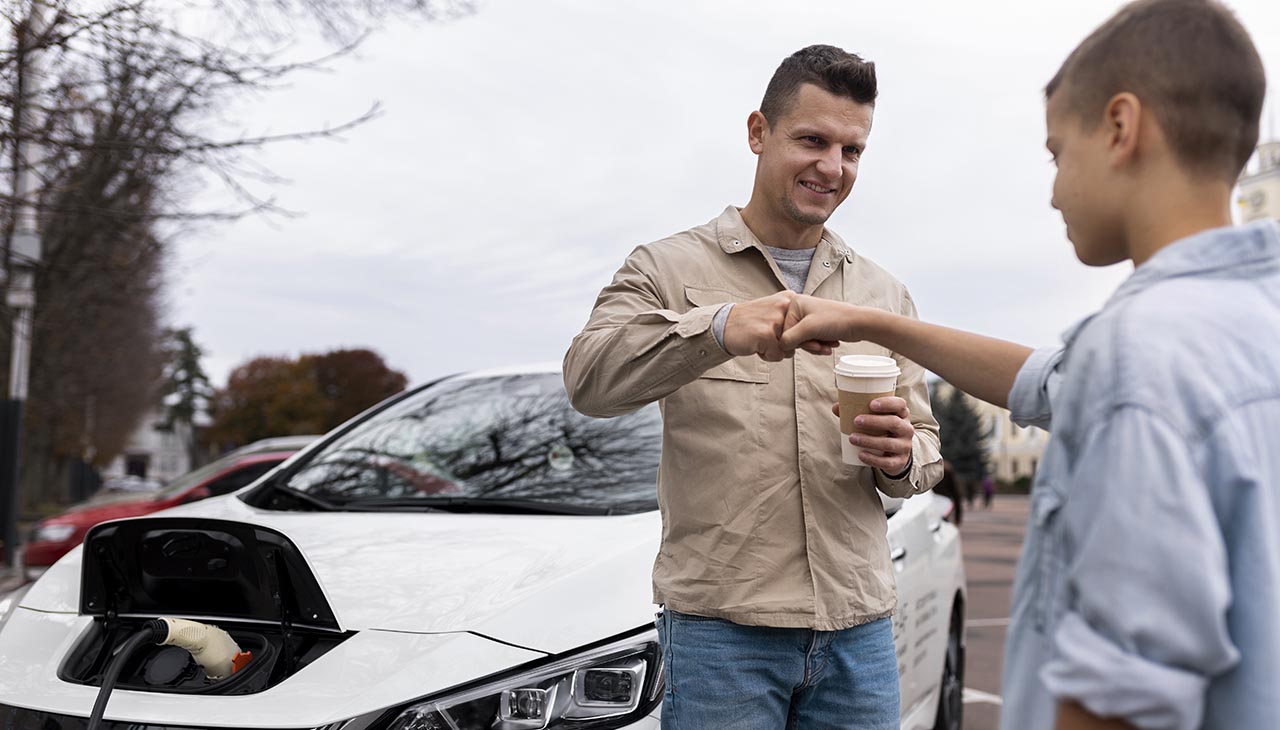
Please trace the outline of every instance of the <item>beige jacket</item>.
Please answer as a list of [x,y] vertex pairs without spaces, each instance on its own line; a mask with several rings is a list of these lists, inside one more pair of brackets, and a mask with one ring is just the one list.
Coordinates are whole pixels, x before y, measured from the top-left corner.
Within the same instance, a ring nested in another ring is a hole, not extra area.
[[[751,625],[839,630],[892,614],[897,593],[886,536],[887,520],[877,489],[892,497],[905,497],[931,488],[942,476],[937,423],[931,414],[922,368],[871,343],[842,344],[835,355],[858,353],[893,355],[902,369],[897,393],[907,400],[916,430],[912,469],[896,482],[874,468],[847,466],[841,461],[839,424],[830,407],[836,400],[832,357],[800,353],[780,363],[727,355],[714,338],[711,320],[724,303],[746,301],[786,290],[779,270],[734,207],[709,223],[635,250],[599,297],[586,327],[574,340],[564,360],[565,384],[574,407],[591,416],[611,418],[660,400],[665,425],[658,491],[664,534],[654,570],[654,601],[676,610]],[[834,233],[825,230],[810,270],[804,293],[916,316],[915,308],[904,286],[877,265],[851,251]]]

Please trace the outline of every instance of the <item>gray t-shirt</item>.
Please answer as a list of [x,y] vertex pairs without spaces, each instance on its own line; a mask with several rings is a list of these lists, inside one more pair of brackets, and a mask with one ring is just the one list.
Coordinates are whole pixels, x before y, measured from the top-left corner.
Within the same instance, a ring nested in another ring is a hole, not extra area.
[[[779,269],[785,283],[790,290],[802,294],[808,275],[817,248],[799,249],[785,249],[765,245],[764,247]],[[724,349],[724,333],[730,311],[734,305],[730,303],[722,307],[713,319],[713,332],[718,344]]]

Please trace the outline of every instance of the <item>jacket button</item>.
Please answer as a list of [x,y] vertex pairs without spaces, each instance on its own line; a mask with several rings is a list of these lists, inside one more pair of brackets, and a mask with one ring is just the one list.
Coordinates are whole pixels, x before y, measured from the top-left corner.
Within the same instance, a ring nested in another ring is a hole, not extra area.
[[827,268],[831,268],[831,264],[830,261],[826,260],[823,261],[823,266]]

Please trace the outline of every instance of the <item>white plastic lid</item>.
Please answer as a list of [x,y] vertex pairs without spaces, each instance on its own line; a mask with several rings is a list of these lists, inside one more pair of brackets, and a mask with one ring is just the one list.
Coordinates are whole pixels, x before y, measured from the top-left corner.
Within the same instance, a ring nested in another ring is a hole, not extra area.
[[889,357],[870,355],[848,355],[840,358],[835,368],[837,374],[852,377],[898,377],[901,372],[895,360]]

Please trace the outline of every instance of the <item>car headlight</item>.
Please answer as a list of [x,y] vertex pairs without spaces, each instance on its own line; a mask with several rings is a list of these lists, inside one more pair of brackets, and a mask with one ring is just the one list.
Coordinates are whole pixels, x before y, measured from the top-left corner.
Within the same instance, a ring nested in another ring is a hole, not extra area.
[[[382,715],[390,720],[374,724],[384,730],[553,730],[559,728],[589,728],[603,730],[627,726],[650,713],[660,702],[664,685],[660,651],[655,630],[649,631],[482,684],[475,687],[418,701],[393,713]],[[348,729],[366,725],[358,720],[348,724]]]
[[70,524],[44,524],[38,526],[32,531],[32,542],[63,542],[71,538],[75,531],[75,526]]

